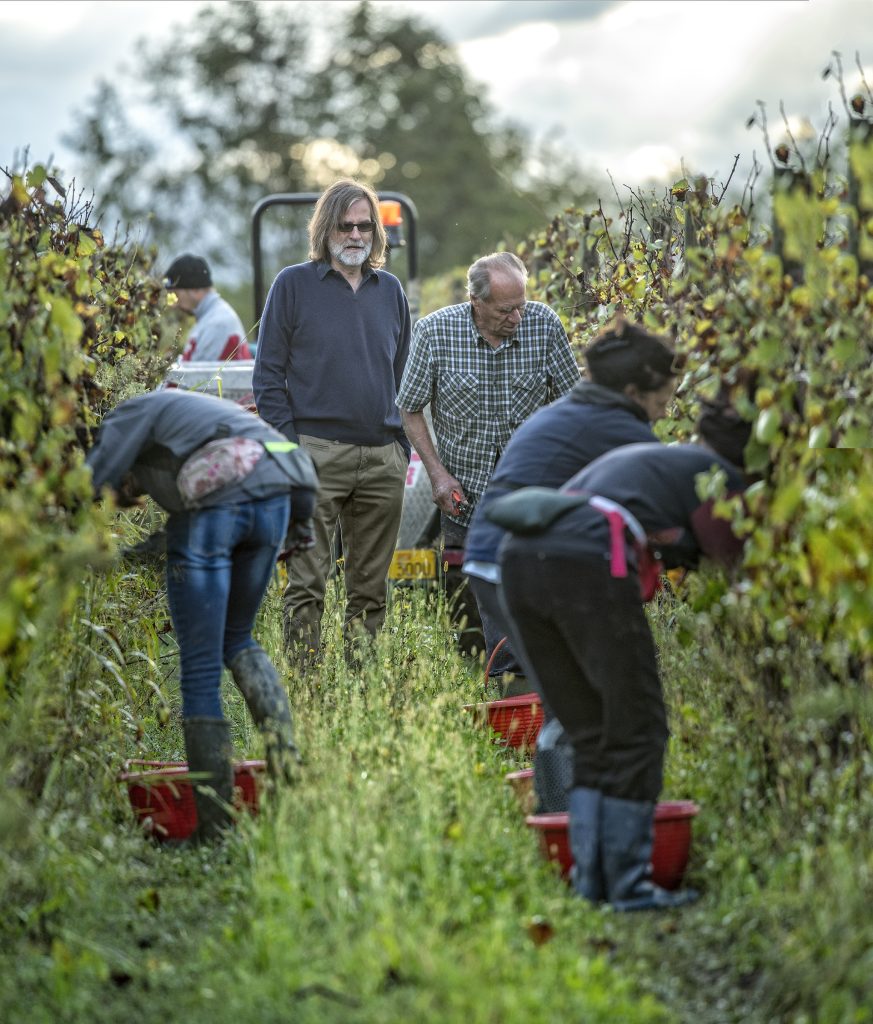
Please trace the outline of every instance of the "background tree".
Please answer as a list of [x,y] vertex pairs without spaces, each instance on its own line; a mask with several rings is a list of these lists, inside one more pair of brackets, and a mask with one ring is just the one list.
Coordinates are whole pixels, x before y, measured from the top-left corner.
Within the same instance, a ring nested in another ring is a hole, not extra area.
[[497,248],[501,242],[521,240],[562,203],[591,190],[578,185],[578,168],[566,168],[560,181],[549,181],[544,172],[534,173],[534,156],[528,136],[516,125],[495,123],[483,93],[471,82],[450,45],[430,27],[405,16],[386,16],[365,2],[353,9],[343,23],[339,44],[312,78],[312,97],[324,132],[351,147],[360,159],[362,172],[380,186],[409,192],[422,212],[422,254],[428,270],[443,270]]
[[[506,241],[519,240],[563,204],[592,198],[576,166],[551,154],[539,159],[531,140],[517,126],[496,123],[488,104],[439,33],[414,17],[375,11],[364,1],[345,15],[328,9],[328,20],[315,25],[311,5],[266,6],[236,0],[204,9],[178,38],[155,49],[142,44],[129,86],[101,82],[67,142],[81,155],[88,178],[103,202],[104,220],[148,221],[153,239],[166,253],[184,247],[203,251],[218,267],[247,279],[250,262],[248,223],[253,202],[270,192],[319,190],[343,173],[363,178],[380,189],[407,192],[421,214],[420,235],[425,273],[437,272],[468,261]],[[290,219],[274,243],[279,261],[302,258]]]
[[138,58],[125,87],[102,80],[68,141],[82,158],[88,180],[93,183],[103,220],[148,221],[151,238],[166,250],[184,247],[206,252],[217,266],[239,270],[248,263],[242,251],[252,202],[267,192],[296,190],[305,186],[302,163],[291,155],[292,148],[307,136],[308,122],[302,113],[307,78],[301,71],[308,61],[309,30],[305,7],[272,8],[236,1],[203,9],[185,32],[158,48],[141,41]]

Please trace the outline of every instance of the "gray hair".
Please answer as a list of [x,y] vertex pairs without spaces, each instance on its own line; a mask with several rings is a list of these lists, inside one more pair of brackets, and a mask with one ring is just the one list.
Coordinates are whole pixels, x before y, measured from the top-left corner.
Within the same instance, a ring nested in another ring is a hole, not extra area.
[[344,219],[349,208],[355,202],[362,199],[367,200],[370,210],[370,217],[376,225],[373,235],[371,252],[365,264],[375,271],[384,265],[387,242],[386,234],[380,218],[378,197],[370,185],[350,179],[340,179],[328,187],[318,200],[308,227],[309,233],[309,259],[330,262],[331,258],[328,242],[331,234]]
[[497,252],[482,257],[475,261],[469,268],[467,277],[468,285],[468,297],[473,298],[487,300],[491,293],[491,276],[493,271],[505,274],[520,273],[525,282],[528,276],[526,267],[519,257],[510,252]]

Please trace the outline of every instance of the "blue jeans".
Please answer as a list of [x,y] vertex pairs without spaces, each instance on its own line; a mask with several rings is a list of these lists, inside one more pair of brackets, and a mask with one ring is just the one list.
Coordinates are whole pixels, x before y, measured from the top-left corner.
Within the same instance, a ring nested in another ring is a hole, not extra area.
[[220,690],[223,663],[228,665],[239,652],[256,645],[250,633],[285,537],[290,511],[290,498],[286,493],[265,499],[171,514],[167,524],[167,588],[170,611],[180,650],[182,706],[183,717],[222,717]]

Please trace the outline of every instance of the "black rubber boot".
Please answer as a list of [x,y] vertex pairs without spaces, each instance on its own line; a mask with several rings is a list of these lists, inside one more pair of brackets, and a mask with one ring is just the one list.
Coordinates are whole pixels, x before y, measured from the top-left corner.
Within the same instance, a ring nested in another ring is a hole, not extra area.
[[201,717],[193,717],[182,720],[189,771],[195,776],[193,781],[194,795],[198,824],[189,841],[193,845],[218,839],[233,823],[232,801],[233,787],[232,747],[230,737],[230,724],[224,719]]
[[601,861],[601,810],[603,799],[600,791],[584,787],[575,787],[569,791],[569,839],[574,862],[571,876],[575,892],[595,904],[607,898]]
[[601,809],[601,853],[608,900],[617,911],[672,909],[697,900],[698,894],[694,889],[673,892],[663,889],[651,880],[651,861],[654,833],[654,802],[635,801],[604,796]]
[[279,679],[278,673],[264,650],[259,645],[242,650],[229,665],[235,682],[244,697],[255,724],[265,737],[265,749],[269,772],[273,778],[289,782],[293,781],[294,770],[301,760],[294,740],[292,719],[286,692]]

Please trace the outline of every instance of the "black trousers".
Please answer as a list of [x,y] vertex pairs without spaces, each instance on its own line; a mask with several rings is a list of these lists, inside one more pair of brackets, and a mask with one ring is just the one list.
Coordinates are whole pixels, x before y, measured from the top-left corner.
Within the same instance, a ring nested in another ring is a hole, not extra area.
[[662,788],[664,751],[669,737],[654,644],[640,597],[638,579],[634,573],[623,579],[611,578],[608,563],[564,556],[545,555],[532,545],[525,550],[507,552],[502,563],[502,594],[521,648],[518,653],[523,663],[528,663],[543,693],[570,738],[574,752],[574,786],[593,788],[615,798],[655,802]]
[[511,628],[499,599],[498,588],[496,584],[484,580],[478,577],[469,576],[468,584],[476,600],[482,624],[485,643],[486,664],[490,661],[494,649],[506,637],[491,665],[490,677],[500,678],[506,671],[520,676],[525,674],[514,652],[509,636]]

